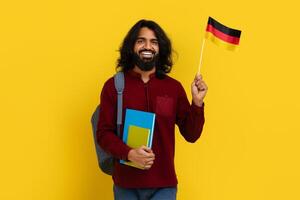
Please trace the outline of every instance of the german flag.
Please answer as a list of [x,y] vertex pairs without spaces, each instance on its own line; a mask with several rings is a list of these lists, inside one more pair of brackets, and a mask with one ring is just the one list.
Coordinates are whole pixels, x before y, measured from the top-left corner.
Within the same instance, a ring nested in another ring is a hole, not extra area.
[[206,35],[204,36],[208,39],[209,39],[216,44],[220,46],[224,46],[226,49],[230,50],[234,50],[239,44],[239,43],[241,32],[240,30],[233,29],[226,26],[225,26],[217,21],[210,17],[209,16],[208,23],[206,30]]

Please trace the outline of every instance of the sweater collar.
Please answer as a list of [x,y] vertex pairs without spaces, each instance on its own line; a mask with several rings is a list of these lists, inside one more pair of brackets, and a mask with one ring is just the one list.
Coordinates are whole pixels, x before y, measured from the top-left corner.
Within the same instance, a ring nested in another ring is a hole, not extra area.
[[[132,77],[141,79],[141,74],[136,72],[132,69],[131,68],[128,72],[128,74]],[[155,78],[155,72],[154,72],[150,74],[149,77],[151,80],[154,76]]]

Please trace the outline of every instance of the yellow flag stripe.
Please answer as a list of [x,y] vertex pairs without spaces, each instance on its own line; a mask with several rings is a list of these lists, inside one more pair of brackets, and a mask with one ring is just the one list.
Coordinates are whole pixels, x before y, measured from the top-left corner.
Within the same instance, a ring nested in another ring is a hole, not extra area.
[[215,36],[211,33],[210,32],[206,32],[205,36],[207,40],[208,39],[212,41],[212,42],[219,46],[225,47],[228,50],[234,51],[236,49],[237,45],[232,44],[225,42],[222,40],[221,40]]

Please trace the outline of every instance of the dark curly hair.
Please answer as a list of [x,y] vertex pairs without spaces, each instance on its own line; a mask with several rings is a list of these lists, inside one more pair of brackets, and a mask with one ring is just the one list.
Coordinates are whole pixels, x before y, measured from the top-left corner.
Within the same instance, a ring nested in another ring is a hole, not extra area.
[[159,55],[158,60],[156,66],[156,77],[162,78],[171,71],[173,63],[172,58],[172,48],[170,39],[168,38],[166,34],[160,26],[155,22],[150,20],[146,20],[142,19],[135,24],[129,31],[124,39],[122,44],[119,50],[120,52],[120,56],[117,61],[117,70],[120,69],[120,71],[126,72],[134,67],[133,57],[134,53],[133,49],[138,36],[139,32],[141,28],[146,27],[152,30],[157,38],[159,46]]

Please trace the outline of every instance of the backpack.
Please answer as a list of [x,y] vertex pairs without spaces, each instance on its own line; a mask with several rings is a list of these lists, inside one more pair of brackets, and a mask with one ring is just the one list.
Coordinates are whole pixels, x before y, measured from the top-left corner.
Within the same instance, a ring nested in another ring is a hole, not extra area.
[[[97,131],[99,118],[99,114],[101,114],[101,110],[100,105],[98,105],[92,116],[91,120],[93,132],[94,141],[97,155],[98,163],[99,166],[102,171],[108,175],[112,175],[113,171],[114,157],[110,154],[109,153],[104,151],[99,145],[97,141]],[[124,73],[122,72],[118,72],[114,77],[114,82],[117,94],[117,136],[120,137],[120,127],[122,123],[122,102],[123,98],[124,82]]]

